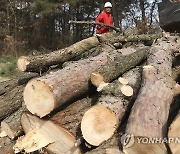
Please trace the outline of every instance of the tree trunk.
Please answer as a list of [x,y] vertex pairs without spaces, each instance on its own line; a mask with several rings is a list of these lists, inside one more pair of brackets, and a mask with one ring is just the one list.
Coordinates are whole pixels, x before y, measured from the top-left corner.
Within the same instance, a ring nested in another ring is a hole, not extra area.
[[81,128],[84,139],[90,144],[96,146],[98,146],[103,142],[107,140],[111,137],[112,137],[114,133],[117,129],[118,128],[124,114],[130,104],[132,97],[133,94],[136,95],[140,87],[141,77],[140,73],[140,69],[136,68],[128,72],[123,75],[123,78],[120,78],[112,83],[109,84],[102,89],[102,93],[96,105],[89,109],[84,115],[81,124]]
[[[116,60],[110,59],[109,59],[107,63],[101,67],[96,71],[91,74],[91,80],[92,84],[98,87],[103,83],[109,82],[115,79],[123,73],[128,70],[134,67],[146,58],[148,54],[149,48],[147,47],[143,48],[139,48],[133,53],[129,55],[124,56],[120,55],[117,58],[116,56]],[[127,49],[122,49],[118,51],[120,52],[121,50],[125,50]]]
[[92,37],[85,39],[70,46],[64,49],[62,49],[46,54],[34,57],[27,57],[23,56],[19,58],[17,63],[18,67],[19,70],[22,71],[26,72],[28,71],[35,72],[39,72],[45,70],[47,70],[50,66],[58,64],[61,64],[78,56],[82,54],[82,53],[89,52],[89,50],[95,47],[101,42],[107,42],[112,44],[120,42],[126,43],[124,42],[143,42],[147,45],[151,45],[153,42],[158,36],[156,35],[141,35],[123,36],[118,34],[108,33],[106,34],[100,35],[97,37]]
[[0,83],[0,120],[1,120],[8,116],[17,110],[22,106],[23,99],[22,98],[22,93],[24,88],[24,84],[28,82],[31,78],[35,77],[38,75],[35,73],[29,73],[22,76],[17,79],[14,79],[6,81]]
[[146,144],[141,142],[144,138],[151,140],[156,138],[161,139],[165,136],[166,123],[168,116],[170,105],[172,102],[173,96],[173,92],[172,90],[175,85],[175,83],[172,78],[172,53],[177,47],[178,43],[173,40],[169,37],[170,38],[163,38],[154,43],[150,51],[148,59],[148,66],[144,66],[143,73],[143,80],[142,87],[133,107],[129,118],[127,126],[126,133],[134,136],[135,143],[132,146],[131,139],[129,143],[124,144],[124,150],[127,154],[151,153],[155,154],[164,153],[168,153],[163,143],[150,144]]
[[113,20],[115,27],[119,27],[119,22],[117,21],[119,21],[117,8],[116,1],[115,0],[111,0],[112,4],[113,8],[112,6]]
[[172,153],[175,154],[179,154],[180,152],[180,147],[179,142],[180,144],[180,139],[177,137],[180,137],[180,130],[179,132],[180,128],[180,111],[179,114],[178,114],[173,122],[170,127],[168,132],[168,136],[169,140],[171,137],[172,141],[172,142],[169,143],[169,147],[170,147]]
[[[17,145],[16,143],[16,149],[18,148],[22,150],[24,149],[26,152],[39,149],[46,146],[47,145],[46,149],[49,153],[50,152],[58,154],[58,153],[61,154],[61,152],[68,152],[68,151],[74,154],[73,150],[79,149],[79,147],[74,145],[75,141],[75,137],[74,136],[78,137],[79,131],[79,125],[81,121],[83,115],[86,109],[90,107],[92,102],[92,99],[88,98],[84,98],[77,101],[69,106],[65,109],[59,112],[53,116],[47,121],[38,118],[38,117],[28,114],[23,114],[21,118],[21,121],[24,132],[25,131],[26,135],[23,140],[19,140]],[[56,138],[54,142],[50,141],[48,134],[49,134],[49,130],[52,134],[52,130],[55,131],[53,127],[57,127],[60,129],[54,133],[56,133]],[[41,140],[37,137],[36,139],[35,137],[41,135],[42,135],[41,138],[46,138],[42,143]],[[29,138],[28,144],[24,141],[27,141]],[[48,122],[48,127],[44,127],[46,126]],[[31,142],[35,143],[37,144],[31,144]],[[40,132],[45,131],[43,134]],[[32,145],[28,147],[27,145],[28,145]],[[31,134],[32,136],[28,135]],[[40,146],[35,146],[38,145]]]
[[[62,49],[52,52],[51,53],[33,57],[27,57],[23,56],[19,58],[17,64],[20,71],[24,71],[25,72],[29,71],[38,72],[48,69],[48,67],[54,65],[58,64],[62,64],[62,63],[72,59],[81,54],[85,52],[89,52],[89,50],[95,47],[99,44],[97,37],[90,37],[74,44],[64,49]],[[100,37],[103,37],[106,41],[106,38],[110,38],[114,37],[114,35],[110,33],[106,33],[108,34],[104,34]]]
[[23,131],[20,121],[21,114],[25,111],[27,111],[26,107],[21,107],[21,108],[12,114],[8,117],[4,119],[1,123],[1,130],[5,132],[6,132],[7,135],[12,139],[14,139],[18,137],[23,134]]

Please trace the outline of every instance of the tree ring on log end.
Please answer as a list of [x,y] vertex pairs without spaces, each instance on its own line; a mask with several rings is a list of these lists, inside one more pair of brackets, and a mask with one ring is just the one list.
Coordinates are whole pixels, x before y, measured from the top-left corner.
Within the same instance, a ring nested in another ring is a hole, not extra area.
[[30,63],[27,58],[28,57],[22,56],[19,58],[18,57],[17,65],[18,69],[23,72],[26,71],[26,68],[29,63]]
[[117,127],[117,119],[115,113],[110,110],[106,107],[102,105],[96,105],[88,110],[84,115],[81,122],[81,130],[84,138],[88,143],[92,145],[97,146],[111,137],[112,137]]
[[121,88],[121,91],[124,95],[129,97],[133,95],[133,91],[132,87],[127,85],[123,85]]
[[53,94],[51,87],[47,85],[47,84],[40,80],[36,79],[31,79],[33,80],[29,81],[24,90],[24,95],[23,93],[24,99],[24,101],[28,110],[33,114],[35,114],[39,116],[40,117],[42,117],[48,114],[53,110],[55,102]]

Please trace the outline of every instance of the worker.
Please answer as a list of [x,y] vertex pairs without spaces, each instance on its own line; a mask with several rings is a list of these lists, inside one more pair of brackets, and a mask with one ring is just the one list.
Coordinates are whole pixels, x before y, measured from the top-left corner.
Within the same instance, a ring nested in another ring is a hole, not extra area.
[[[112,4],[110,2],[106,2],[104,6],[104,11],[101,12],[95,20],[95,22],[97,22],[105,24],[110,25],[112,26],[113,22],[112,21],[112,13],[111,15]],[[110,28],[105,26],[102,26],[98,25],[96,31],[97,34],[101,34],[106,33],[110,31]]]

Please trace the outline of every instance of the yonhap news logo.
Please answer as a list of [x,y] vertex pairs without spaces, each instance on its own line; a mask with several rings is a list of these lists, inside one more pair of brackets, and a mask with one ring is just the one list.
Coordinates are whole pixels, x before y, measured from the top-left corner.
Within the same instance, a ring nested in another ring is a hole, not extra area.
[[163,138],[153,137],[154,138],[142,137],[137,136],[139,137],[136,136],[135,138],[134,135],[131,133],[125,133],[127,134],[123,134],[121,137],[121,143],[123,147],[124,148],[128,148],[132,146],[134,146],[132,145],[136,142],[138,144],[160,144],[158,143],[164,144],[171,143],[180,144],[180,137],[173,137],[165,138],[167,137]]

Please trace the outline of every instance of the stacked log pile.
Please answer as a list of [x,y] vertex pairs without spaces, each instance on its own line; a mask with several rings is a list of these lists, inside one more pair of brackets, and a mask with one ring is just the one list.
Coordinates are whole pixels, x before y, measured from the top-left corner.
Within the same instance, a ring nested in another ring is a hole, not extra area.
[[0,118],[1,122],[0,143],[0,154],[27,153],[68,154],[79,154],[83,153],[92,154],[118,154],[122,153],[129,154],[151,154],[180,153],[180,138],[179,134],[180,122],[180,87],[179,83],[180,73],[180,37],[176,35],[165,34],[161,36],[153,35],[122,35],[118,33],[109,33],[98,35],[85,39],[66,48],[43,55],[31,57],[27,57],[23,56],[18,59],[17,65],[19,70],[25,73],[23,77],[0,83]]

